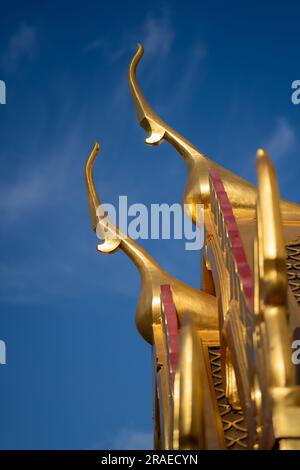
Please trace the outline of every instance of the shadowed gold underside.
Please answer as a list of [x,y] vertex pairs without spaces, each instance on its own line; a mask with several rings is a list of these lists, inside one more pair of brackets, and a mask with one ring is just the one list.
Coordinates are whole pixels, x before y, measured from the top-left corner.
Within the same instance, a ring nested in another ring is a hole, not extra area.
[[247,443],[246,445],[248,434],[245,425],[243,413],[239,410],[234,410],[228,401],[224,391],[221,372],[221,353],[219,347],[209,347],[209,357],[216,397],[223,427],[225,442],[228,449],[233,450],[243,450],[247,449]]

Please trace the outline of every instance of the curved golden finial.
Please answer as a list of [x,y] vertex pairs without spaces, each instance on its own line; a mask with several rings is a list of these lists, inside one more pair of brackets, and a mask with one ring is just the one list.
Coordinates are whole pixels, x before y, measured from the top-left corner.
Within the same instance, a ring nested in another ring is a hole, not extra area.
[[99,198],[96,192],[94,184],[93,175],[93,166],[98,153],[100,150],[100,145],[96,142],[88,158],[85,169],[85,180],[87,191],[89,208],[92,225],[94,231],[95,231],[98,223],[98,219],[96,215],[97,208],[100,204]]
[[149,105],[144,97],[138,84],[136,78],[136,69],[139,62],[144,52],[143,46],[140,44],[138,44],[138,49],[136,54],[130,65],[129,70],[129,84],[135,104],[138,117],[139,121],[141,125],[145,129],[149,136],[145,139],[145,143],[149,145],[155,145],[161,143],[165,132],[164,127],[159,125],[159,118],[154,114]]
[[188,158],[193,157],[193,152],[203,156],[192,144],[173,130],[170,126],[160,119],[152,109],[143,94],[138,83],[136,76],[137,67],[143,55],[144,51],[142,44],[138,44],[137,52],[131,62],[129,68],[128,77],[130,89],[140,124],[148,134],[148,136],[145,140],[145,143],[149,145],[156,145],[161,143],[164,139],[168,141],[176,147],[184,157]]
[[176,306],[179,319],[183,317],[185,312],[189,312],[198,327],[204,330],[216,330],[218,326],[216,297],[200,291],[176,279],[164,271],[152,257],[140,246],[111,222],[101,207],[101,202],[94,185],[92,170],[99,148],[99,144],[95,144],[87,161],[85,171],[85,178],[93,228],[104,239],[103,243],[97,246],[98,251],[105,253],[113,253],[119,248],[132,260],[140,272],[142,284],[141,292],[136,313],[136,321],[137,327],[142,336],[149,342],[153,342],[152,323],[160,323],[161,315],[160,286],[168,283],[172,289],[174,302]]
[[100,145],[96,142],[88,158],[85,169],[85,179],[87,190],[89,207],[92,225],[94,231],[98,230],[103,240],[103,243],[97,245],[98,250],[104,253],[114,253],[119,247],[121,242],[117,235],[115,227],[114,227],[101,209],[101,205],[99,197],[94,186],[93,173],[93,168],[97,155],[100,150]]
[[[213,169],[217,170],[221,177],[230,201],[237,217],[251,217],[255,214],[256,200],[257,194],[255,186],[210,160],[187,140],[158,117],[152,109],[143,94],[138,84],[136,74],[137,66],[143,55],[143,48],[139,43],[137,51],[130,64],[129,69],[129,86],[135,106],[140,124],[146,131],[149,134],[145,141],[147,144],[154,145],[160,144],[164,140],[170,143],[183,157],[187,166],[188,178],[184,193],[184,202],[193,221],[196,222],[196,204],[210,204],[209,171]],[[281,201],[281,206],[283,218],[287,220],[300,220],[300,205],[284,201]]]

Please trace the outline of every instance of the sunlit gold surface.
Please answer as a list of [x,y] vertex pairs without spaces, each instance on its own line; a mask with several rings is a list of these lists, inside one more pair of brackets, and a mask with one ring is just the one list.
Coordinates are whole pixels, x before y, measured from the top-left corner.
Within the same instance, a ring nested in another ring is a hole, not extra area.
[[[191,143],[158,117],[152,109],[143,94],[137,81],[136,72],[137,66],[143,54],[143,47],[139,44],[138,49],[129,67],[129,85],[137,113],[140,124],[148,134],[145,143],[151,145],[155,145],[160,144],[164,140],[170,143],[183,157],[187,166],[188,177],[184,193],[184,203],[189,204],[191,208],[190,214],[195,221],[195,204],[203,204],[207,205],[210,201],[209,178],[209,170],[214,169],[218,171],[224,183],[227,194],[234,209],[237,217],[253,217],[255,212],[257,192],[255,186],[217,164],[208,158],[194,147]],[[300,205],[285,201],[281,201],[281,207],[283,219],[286,220],[300,221]]]
[[257,154],[258,198],[258,212],[257,216],[258,234],[258,273],[259,277],[256,281],[257,301],[256,305],[259,324],[264,321],[267,347],[265,354],[269,366],[267,371],[268,375],[269,385],[279,387],[295,384],[295,378],[290,355],[290,337],[288,328],[287,292],[288,284],[286,266],[286,253],[279,204],[279,192],[275,172],[269,157],[265,151],[259,150]]
[[[252,341],[251,325],[246,326],[251,318],[251,307],[248,303],[243,290],[243,285],[232,249],[228,231],[214,187],[210,180],[211,202],[211,209],[206,211],[206,224],[209,224],[211,234],[207,242],[206,257],[213,276],[219,310],[219,324],[222,353],[221,357],[222,373],[222,384],[228,401],[228,405],[236,409],[240,406],[244,413],[248,432],[249,441],[247,445],[251,447],[251,441],[255,432],[254,409],[251,397],[251,373],[253,350],[248,346]],[[243,439],[244,445],[247,439]]]
[[181,326],[180,335],[180,358],[179,367],[175,382],[174,406],[175,410],[175,444],[177,449],[205,449],[204,420],[204,367],[201,363],[201,355],[199,339],[195,328],[189,316],[185,315]]
[[258,434],[258,443],[261,448],[270,448],[273,442],[277,442],[279,448],[299,448],[300,436],[300,390],[296,383],[295,368],[291,359],[291,334],[289,320],[290,316],[288,298],[288,279],[286,267],[286,252],[282,221],[279,206],[279,193],[275,171],[268,155],[264,150],[260,149],[257,153],[256,165],[257,169],[258,187],[257,216],[257,234],[255,246],[256,253],[255,288],[255,319],[254,346],[257,376],[253,393],[256,399],[256,405],[257,421],[259,425]]
[[151,343],[153,342],[152,323],[159,323],[161,314],[160,297],[160,286],[163,284],[169,284],[172,288],[174,301],[176,305],[178,315],[181,320],[184,313],[188,311],[198,327],[203,330],[216,330],[218,326],[217,323],[217,306],[215,297],[206,293],[193,288],[182,282],[177,280],[163,270],[158,264],[142,247],[112,224],[101,210],[101,203],[94,186],[92,175],[92,170],[99,148],[99,144],[95,144],[87,161],[85,174],[92,225],[94,231],[99,224],[100,226],[100,231],[103,238],[103,243],[98,245],[98,251],[106,253],[112,253],[119,249],[123,250],[130,258],[134,263],[140,272],[142,285],[136,313],[136,321],[138,329],[144,338]]

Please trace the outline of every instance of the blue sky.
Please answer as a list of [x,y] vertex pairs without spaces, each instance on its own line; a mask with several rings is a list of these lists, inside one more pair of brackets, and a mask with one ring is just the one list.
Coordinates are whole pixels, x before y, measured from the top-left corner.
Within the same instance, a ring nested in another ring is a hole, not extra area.
[[[298,191],[300,106],[291,103],[291,82],[300,78],[299,57],[300,30],[299,23],[300,5],[295,2],[190,2],[169,2],[145,1],[110,2],[88,1],[2,2],[0,8],[0,79],[7,83],[7,104],[0,106],[1,171],[0,176],[0,338],[7,344],[7,364],[0,367],[0,448],[59,448],[79,449],[150,447],[152,437],[152,405],[151,350],[135,330],[134,317],[140,284],[136,269],[122,253],[106,256],[95,252],[97,240],[90,226],[83,176],[86,157],[95,139],[101,142],[102,154],[95,168],[95,179],[102,201],[116,203],[119,195],[127,195],[130,203],[181,202],[186,173],[183,161],[166,143],[156,149],[143,146],[144,132],[138,125],[127,84],[127,68],[139,40],[144,44],[145,54],[139,70],[139,79],[146,96],[160,115],[210,157],[249,180],[255,181],[255,150],[262,145],[269,150],[278,172],[282,197],[300,202]],[[147,240],[141,243],[170,273],[194,286],[200,286],[200,254],[184,250],[184,241]]]

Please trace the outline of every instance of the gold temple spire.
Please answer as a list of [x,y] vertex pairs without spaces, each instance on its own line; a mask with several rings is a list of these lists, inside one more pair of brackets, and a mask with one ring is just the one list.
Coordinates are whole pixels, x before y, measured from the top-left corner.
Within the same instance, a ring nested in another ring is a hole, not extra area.
[[161,315],[160,286],[167,283],[171,286],[179,318],[182,318],[185,312],[189,312],[198,328],[205,330],[217,330],[218,326],[216,297],[193,288],[169,275],[159,265],[142,247],[113,224],[101,208],[101,202],[95,188],[92,171],[95,160],[100,148],[99,144],[96,143],[91,152],[86,163],[85,178],[93,230],[100,228],[99,232],[104,239],[103,243],[97,246],[98,251],[105,253],[112,253],[120,249],[132,260],[140,272],[142,284],[141,291],[136,313],[136,321],[137,327],[142,336],[149,342],[153,342],[152,323],[160,323]]
[[[192,208],[189,213],[195,222],[196,204],[205,204],[206,250],[203,254],[204,277],[204,292],[189,286],[171,276],[139,245],[110,220],[96,191],[93,176],[93,167],[101,146],[95,144],[86,163],[85,177],[92,227],[103,242],[96,245],[100,253],[113,253],[121,249],[136,266],[141,276],[141,290],[136,311],[136,325],[143,338],[153,345],[153,369],[155,396],[155,449],[188,449],[300,449],[300,388],[296,379],[295,361],[292,357],[291,343],[300,324],[299,293],[299,240],[300,206],[280,199],[275,169],[266,151],[259,148],[256,159],[257,187],[213,162],[156,115],[145,98],[137,82],[136,70],[143,54],[143,48],[140,44],[129,68],[129,84],[140,124],[147,132],[146,145],[157,145],[166,140],[182,155],[187,165],[188,177],[183,201]],[[287,253],[287,245],[292,251]]]

